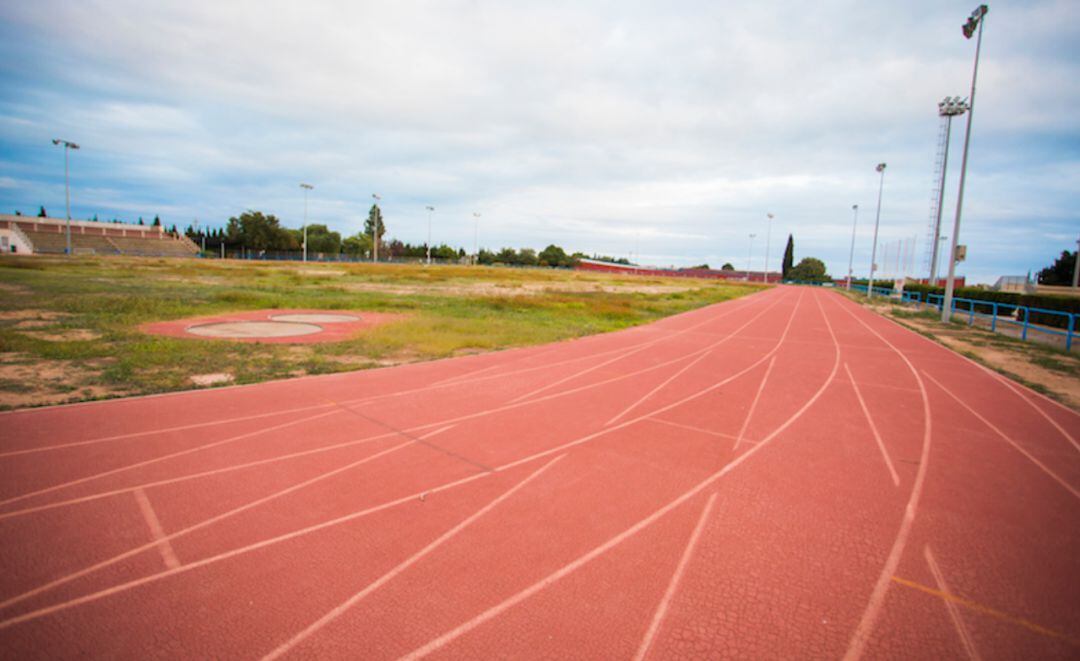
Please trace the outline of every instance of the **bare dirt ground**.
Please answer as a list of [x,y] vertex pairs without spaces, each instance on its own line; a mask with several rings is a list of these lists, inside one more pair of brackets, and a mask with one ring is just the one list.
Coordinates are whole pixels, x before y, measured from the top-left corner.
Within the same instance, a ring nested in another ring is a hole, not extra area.
[[899,305],[868,303],[862,296],[855,299],[887,317],[932,339],[949,348],[1063,403],[1080,412],[1080,357],[1075,349],[1071,354],[1045,345],[1022,341],[977,327],[970,327],[963,323],[943,324],[932,314],[921,314]]

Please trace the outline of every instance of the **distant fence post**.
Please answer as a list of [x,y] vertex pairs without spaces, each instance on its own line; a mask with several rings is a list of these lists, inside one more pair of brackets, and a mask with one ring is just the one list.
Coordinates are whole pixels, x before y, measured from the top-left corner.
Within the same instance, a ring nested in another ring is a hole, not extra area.
[[1071,351],[1072,338],[1074,332],[1076,315],[1071,313],[1069,315],[1067,332],[1066,337],[1066,351]]
[[1027,335],[1030,323],[1030,308],[1026,307],[1022,307],[1024,314],[1024,324],[1022,332],[1022,340],[1027,341]]
[[992,313],[991,328],[991,332],[996,332],[996,324],[998,312],[998,303],[994,302],[992,305]]

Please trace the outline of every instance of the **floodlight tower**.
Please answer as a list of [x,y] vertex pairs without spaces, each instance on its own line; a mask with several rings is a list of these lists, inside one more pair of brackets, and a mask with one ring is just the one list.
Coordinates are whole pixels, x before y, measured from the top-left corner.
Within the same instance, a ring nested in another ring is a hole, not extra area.
[[953,117],[962,115],[968,110],[967,100],[957,97],[946,97],[938,105],[938,111],[945,124],[943,138],[940,146],[941,160],[940,171],[937,188],[937,197],[931,245],[930,283],[932,287],[937,279],[937,267],[939,260],[939,239],[941,235],[941,224],[951,132],[951,125]]
[[973,12],[962,28],[965,38],[969,39],[977,32],[977,42],[967,114],[967,121],[954,226],[951,239],[951,249],[949,255],[949,266],[942,308],[942,322],[950,322],[953,293],[958,242],[971,133],[975,101],[975,94],[982,33],[988,6],[982,3]]
[[873,290],[874,274],[876,266],[876,258],[882,197],[884,176],[886,167],[886,163],[882,162],[876,166],[876,171],[880,173],[879,194],[877,208],[873,241],[872,254],[867,294],[869,299],[873,297]]
[[[381,213],[381,209],[378,210],[373,221],[372,233],[373,235],[373,262],[378,262],[378,238]],[[375,201],[375,207],[378,208],[378,202],[381,201],[381,196],[377,193],[373,193],[372,196]]]
[[752,253],[753,241],[756,236],[756,233],[750,233],[749,236],[748,261],[747,264],[746,277],[748,283],[750,279],[752,257]]
[[768,270],[769,254],[769,250],[771,239],[771,224],[774,217],[773,213],[767,213],[768,224],[767,227],[766,248],[765,253],[765,266],[764,281],[767,285],[769,273]]
[[482,215],[478,212],[473,212],[474,222],[474,265],[478,263],[478,229],[479,219]]
[[428,211],[428,229],[426,259],[427,265],[431,265],[431,224],[432,214],[435,209],[432,205],[428,205],[425,207]]
[[303,246],[302,244],[303,254],[302,261],[307,263],[308,251],[307,231],[308,217],[308,192],[314,188],[312,185],[305,183],[299,183],[300,187],[304,190],[304,212],[303,235]]
[[853,215],[853,227],[851,244],[849,256],[849,267],[846,288],[850,292],[852,282],[853,270],[853,259],[856,236],[857,220],[859,205],[857,204],[852,205]]
[[69,180],[69,150],[79,150],[79,145],[69,141],[61,139],[52,139],[53,145],[63,145],[65,157],[65,194],[66,216],[66,245],[65,252],[68,256],[72,256],[71,229],[70,195]]

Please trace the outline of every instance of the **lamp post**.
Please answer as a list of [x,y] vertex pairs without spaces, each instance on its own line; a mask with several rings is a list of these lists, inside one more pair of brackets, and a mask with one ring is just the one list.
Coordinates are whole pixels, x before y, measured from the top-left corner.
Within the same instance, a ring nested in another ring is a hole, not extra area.
[[1078,249],[1074,261],[1074,271],[1072,281],[1072,287],[1077,289],[1080,284],[1080,239],[1077,239],[1077,246]]
[[68,154],[71,149],[75,150],[80,149],[78,145],[69,141],[61,139],[52,139],[53,145],[63,145],[65,157],[65,194],[66,216],[66,247],[65,251],[68,256],[72,256],[71,229],[70,195],[69,178],[69,158]]
[[977,76],[982,34],[985,16],[988,12],[988,6],[982,3],[972,13],[968,20],[962,28],[965,38],[970,39],[977,30],[977,42],[970,94],[967,110],[967,121],[954,226],[950,242],[949,265],[942,308],[941,321],[946,322],[950,321],[953,295],[958,240],[960,227],[965,184],[974,109]]
[[479,219],[482,215],[478,212],[473,212],[474,222],[474,265],[478,263],[478,227]]
[[765,264],[764,281],[767,285],[769,274],[768,269],[769,255],[769,251],[771,239],[771,224],[774,217],[773,213],[767,213],[768,222],[766,242],[765,259]]
[[749,239],[748,258],[746,276],[747,282],[749,282],[750,278],[752,258],[752,251],[753,241],[756,236],[755,232],[749,234]]
[[302,247],[303,253],[302,261],[307,263],[308,251],[307,231],[308,205],[308,192],[314,188],[312,185],[304,183],[300,183],[300,187],[304,190],[304,212],[303,235],[303,243]]
[[373,193],[372,196],[375,201],[375,206],[377,210],[372,224],[373,244],[373,262],[378,262],[378,248],[379,238],[378,238],[381,213],[381,209],[378,209],[378,202],[381,201],[381,197],[378,193]]
[[964,114],[967,110],[967,100],[957,97],[947,97],[938,104],[939,116],[944,117],[946,121],[945,141],[941,171],[941,178],[939,187],[937,205],[931,263],[930,284],[935,284],[937,277],[937,267],[939,260],[939,241],[946,179],[951,131],[951,124],[953,117]]
[[858,211],[859,205],[855,203],[852,207],[854,217],[853,222],[853,226],[851,244],[849,256],[849,266],[846,289],[850,292],[852,283],[853,269],[853,258],[855,243]]
[[427,250],[427,264],[430,265],[431,263],[431,230],[432,226],[431,224],[432,214],[434,210],[434,206],[428,205],[425,207],[428,211],[428,225]]
[[886,163],[879,163],[876,167],[876,171],[880,173],[879,192],[873,240],[872,257],[871,261],[867,295],[871,299],[873,295],[873,289],[874,275],[876,264],[876,258],[881,207],[883,188],[884,175],[886,167]]

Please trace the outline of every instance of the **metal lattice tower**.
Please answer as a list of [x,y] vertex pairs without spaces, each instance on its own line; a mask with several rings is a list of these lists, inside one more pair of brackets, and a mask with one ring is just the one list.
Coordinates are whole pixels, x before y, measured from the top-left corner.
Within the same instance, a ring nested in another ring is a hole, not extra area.
[[963,114],[968,110],[967,100],[956,97],[947,97],[938,104],[939,114],[942,120],[939,135],[937,154],[935,165],[935,179],[934,192],[932,197],[930,227],[928,233],[927,252],[930,282],[936,285],[940,238],[941,219],[947,170],[952,118]]
[[938,241],[940,222],[940,206],[943,198],[942,194],[945,183],[945,155],[948,145],[950,116],[941,115],[934,167],[934,174],[932,190],[930,199],[929,220],[927,229],[924,260],[925,272],[933,279],[936,275],[936,266],[934,262],[936,255],[935,247]]

